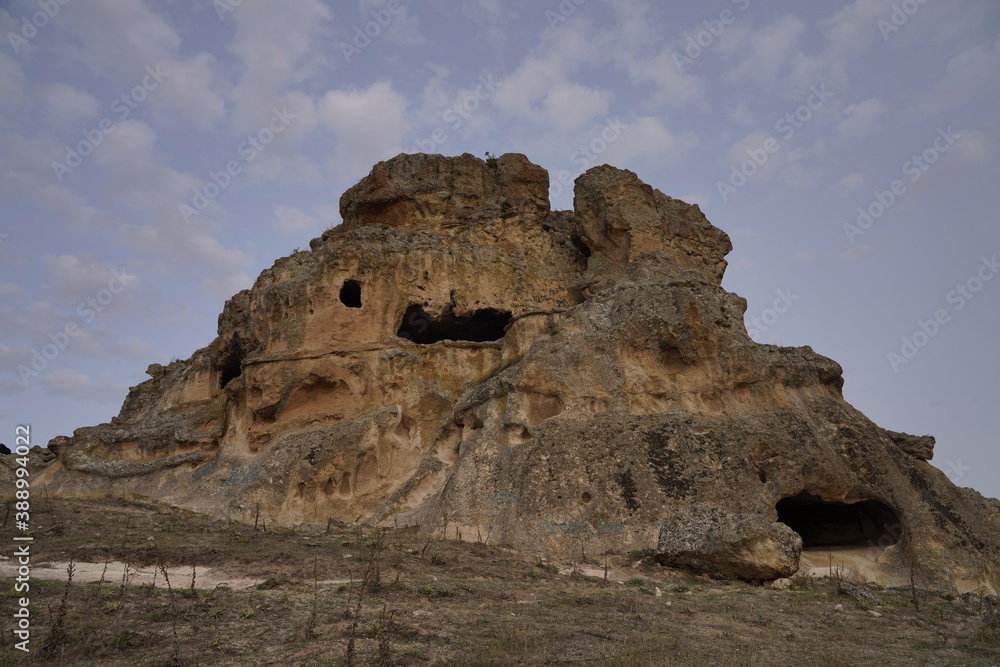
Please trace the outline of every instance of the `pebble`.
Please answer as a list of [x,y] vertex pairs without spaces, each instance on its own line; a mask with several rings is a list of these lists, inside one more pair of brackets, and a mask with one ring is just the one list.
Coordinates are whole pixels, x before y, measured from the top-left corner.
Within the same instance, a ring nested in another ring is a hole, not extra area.
[[883,615],[879,612],[874,610],[869,610],[869,612],[868,612],[872,617],[877,618],[881,618],[882,616]]
[[844,610],[844,608],[842,604],[837,604],[834,608],[835,611],[839,612],[843,612]]
[[789,590],[792,584],[791,579],[785,578],[780,578],[772,581],[772,588],[779,590]]

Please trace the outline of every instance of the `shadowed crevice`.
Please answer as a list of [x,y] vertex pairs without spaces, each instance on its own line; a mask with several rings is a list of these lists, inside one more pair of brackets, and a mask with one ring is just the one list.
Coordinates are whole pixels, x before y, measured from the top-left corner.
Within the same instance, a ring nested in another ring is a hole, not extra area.
[[458,317],[448,310],[439,318],[434,318],[427,314],[421,305],[410,305],[404,315],[397,333],[399,337],[407,338],[418,344],[431,344],[446,340],[476,342],[498,341],[504,337],[506,328],[512,320],[512,314],[508,311],[503,311],[491,308],[477,310],[470,315]]

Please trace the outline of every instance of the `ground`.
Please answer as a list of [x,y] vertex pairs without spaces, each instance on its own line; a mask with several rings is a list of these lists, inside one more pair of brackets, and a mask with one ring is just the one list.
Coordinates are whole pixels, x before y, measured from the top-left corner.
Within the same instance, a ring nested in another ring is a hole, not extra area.
[[[180,510],[132,502],[89,502],[43,499],[33,500],[30,592],[31,634],[29,655],[14,649],[11,628],[20,593],[14,590],[14,541],[0,542],[0,596],[4,610],[0,665],[461,665],[852,665],[878,663],[898,665],[1000,665],[1000,630],[981,618],[982,601],[970,594],[957,599],[927,591],[864,589],[878,596],[881,605],[839,593],[837,580],[795,580],[789,591],[749,583],[711,581],[657,565],[649,553],[575,555],[575,562],[491,544],[429,540],[412,528],[384,530],[338,524],[322,531],[228,524]],[[3,534],[13,534],[13,508],[4,511]],[[74,576],[67,586],[66,572],[72,560]]]

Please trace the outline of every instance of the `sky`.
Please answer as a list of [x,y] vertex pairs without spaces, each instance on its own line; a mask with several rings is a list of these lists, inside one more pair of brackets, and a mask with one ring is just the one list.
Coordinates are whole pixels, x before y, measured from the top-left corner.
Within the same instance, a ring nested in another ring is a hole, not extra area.
[[186,358],[213,339],[225,299],[251,285],[259,272],[339,222],[338,197],[380,161],[404,152],[495,154],[518,151],[550,171],[553,209],[572,209],[572,180],[590,167],[605,163],[627,169],[666,194],[698,205],[735,243],[723,287],[748,299],[747,328],[757,342],[810,346],[844,366],[846,399],[884,428],[938,437],[934,463],[956,483],[1000,498],[1000,213],[1000,113],[1000,4],[993,0],[865,0],[807,3],[776,0],[715,0],[699,3],[628,0],[390,0],[269,2],[265,0],[0,0],[0,440],[11,444],[17,424],[31,424],[34,445],[110,419],[150,364]]

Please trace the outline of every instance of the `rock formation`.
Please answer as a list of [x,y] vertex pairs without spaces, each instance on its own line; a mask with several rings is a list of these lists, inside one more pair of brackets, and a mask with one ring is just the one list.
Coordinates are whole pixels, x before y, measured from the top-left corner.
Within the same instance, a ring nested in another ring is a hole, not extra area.
[[720,287],[731,241],[697,207],[666,196],[627,171],[600,165],[577,178],[574,211],[550,211],[547,173],[521,155],[508,154],[488,163],[472,156],[402,155],[380,164],[341,197],[342,224],[310,242],[311,250],[282,258],[224,306],[216,339],[187,360],[149,367],[151,379],[132,389],[116,419],[50,442],[59,459],[43,473],[50,495],[135,495],[250,522],[258,514],[271,523],[324,525],[330,520],[413,525],[440,536],[589,555],[660,547],[659,559],[717,576],[763,579],[792,574],[809,553],[851,551],[879,583],[908,585],[912,568],[917,586],[960,591],[1000,588],[1000,502],[955,486],[930,463],[934,439],[883,431],[842,399],[842,367],[809,349],[756,344],[743,324],[746,301]]

